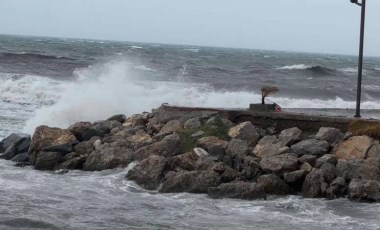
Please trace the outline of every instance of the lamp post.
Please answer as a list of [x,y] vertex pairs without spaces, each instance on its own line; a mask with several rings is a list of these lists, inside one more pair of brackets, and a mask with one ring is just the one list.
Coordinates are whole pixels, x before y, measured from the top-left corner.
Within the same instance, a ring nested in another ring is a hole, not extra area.
[[361,6],[361,16],[360,35],[359,55],[358,72],[357,91],[356,111],[355,117],[359,118],[360,117],[361,117],[360,113],[361,93],[362,76],[363,66],[363,59],[364,39],[365,17],[366,4],[366,0],[361,0],[361,3],[358,2],[358,0],[350,0],[351,2],[360,6]]

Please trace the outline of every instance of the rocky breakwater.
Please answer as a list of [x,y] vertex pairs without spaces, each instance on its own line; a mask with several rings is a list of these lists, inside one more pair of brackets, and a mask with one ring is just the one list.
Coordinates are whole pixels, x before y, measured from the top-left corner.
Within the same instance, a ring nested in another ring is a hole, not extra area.
[[0,142],[1,158],[14,161],[18,167],[28,165],[38,170],[59,170],[63,172],[70,170],[97,171],[127,166],[134,161],[136,165],[127,173],[126,178],[134,181],[145,189],[168,193],[188,192],[193,193],[205,193],[214,198],[265,199],[267,195],[282,195],[295,194],[310,198],[325,198],[332,199],[344,197],[357,201],[380,202],[380,142],[367,136],[356,136],[349,133],[343,133],[335,128],[321,127],[317,133],[304,132],[296,127],[283,130],[256,127],[249,122],[235,124],[214,111],[192,111],[180,112],[157,109],[149,113],[136,114],[128,118],[123,115],[116,115],[106,120],[95,122],[78,122],[65,129],[43,126],[37,127],[32,137],[25,134],[12,134]]

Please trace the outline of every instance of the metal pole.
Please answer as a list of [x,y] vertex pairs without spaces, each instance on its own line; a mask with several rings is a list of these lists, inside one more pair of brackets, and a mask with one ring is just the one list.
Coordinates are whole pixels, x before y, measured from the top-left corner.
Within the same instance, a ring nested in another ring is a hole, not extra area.
[[363,59],[364,39],[365,20],[366,0],[362,0],[361,7],[361,18],[360,33],[360,37],[359,56],[358,73],[357,92],[356,109],[356,113],[355,117],[359,118],[361,117],[360,113],[361,93],[362,76],[363,68]]

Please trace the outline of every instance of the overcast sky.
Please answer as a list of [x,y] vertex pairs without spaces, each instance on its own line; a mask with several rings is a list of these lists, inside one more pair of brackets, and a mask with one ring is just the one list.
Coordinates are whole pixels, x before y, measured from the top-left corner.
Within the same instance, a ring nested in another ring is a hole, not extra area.
[[[175,0],[0,0],[0,34],[31,35],[99,39],[196,45],[298,51],[326,53],[357,54],[358,50],[360,11],[360,7],[350,3],[351,0]],[[380,0],[368,0],[367,7],[366,39],[365,54],[380,56]]]

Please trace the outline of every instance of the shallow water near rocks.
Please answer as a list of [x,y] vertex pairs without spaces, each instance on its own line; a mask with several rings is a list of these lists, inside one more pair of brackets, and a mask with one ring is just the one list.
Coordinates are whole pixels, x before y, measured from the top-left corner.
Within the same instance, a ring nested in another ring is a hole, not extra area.
[[228,199],[213,200],[204,195],[185,194],[163,194],[144,190],[132,182],[124,178],[128,169],[109,170],[101,172],[94,172],[72,171],[63,175],[47,172],[36,171],[31,168],[19,168],[12,166],[11,162],[0,160],[0,229],[149,229],[373,229],[380,229],[380,204],[353,203],[345,199],[329,201],[322,199],[304,199],[298,196],[272,197],[264,201],[248,201]]

